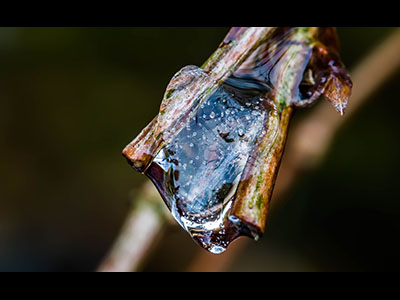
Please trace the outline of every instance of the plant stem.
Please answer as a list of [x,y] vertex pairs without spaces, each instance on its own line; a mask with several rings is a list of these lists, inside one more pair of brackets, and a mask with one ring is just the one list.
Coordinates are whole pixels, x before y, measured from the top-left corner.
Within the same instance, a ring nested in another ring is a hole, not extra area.
[[[338,116],[329,103],[325,101],[315,108],[312,113],[289,134],[286,150],[278,176],[272,201],[272,209],[276,208],[283,200],[284,193],[293,185],[300,172],[316,167],[325,156],[337,132],[374,93],[383,86],[386,80],[396,71],[400,68],[400,29],[396,29],[390,36],[374,49],[361,62],[351,73],[354,86],[346,114],[342,117]],[[216,256],[200,250],[186,270],[187,271],[218,272],[227,270],[234,260],[244,251],[249,243],[250,239],[243,239],[233,243],[228,251]]]
[[[369,96],[377,90],[400,66],[400,57],[397,52],[400,47],[400,30],[397,30],[390,36],[359,64],[352,73],[354,85],[349,107],[344,117],[339,117],[328,102],[321,103],[302,124],[293,130],[288,139],[287,148],[278,176],[272,201],[272,207],[276,207],[283,194],[293,183],[298,173],[306,168],[315,167],[322,158],[331,143],[334,136],[340,127],[365,103]],[[155,188],[148,182],[143,186],[143,191],[137,195],[135,201],[144,204],[136,206],[129,213],[121,230],[109,253],[99,267],[97,271],[138,271],[149,254],[149,250],[153,247],[162,233],[162,225],[169,219],[166,215],[160,212],[160,206],[165,210],[165,206]],[[227,269],[232,262],[245,248],[250,240],[242,238],[233,243],[228,251],[217,256],[200,249],[198,250],[198,254],[186,270],[191,271],[222,271]],[[212,65],[213,59],[204,65]],[[308,161],[314,162],[310,165],[304,165]]]

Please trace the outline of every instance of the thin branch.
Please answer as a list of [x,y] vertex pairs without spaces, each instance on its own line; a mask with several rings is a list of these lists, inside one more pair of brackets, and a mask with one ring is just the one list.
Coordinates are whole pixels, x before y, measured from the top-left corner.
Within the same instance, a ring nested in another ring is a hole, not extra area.
[[[400,66],[400,29],[397,29],[383,42],[366,57],[352,72],[353,89],[347,112],[344,117],[338,116],[329,103],[325,102],[316,107],[310,115],[289,134],[287,146],[277,180],[272,201],[272,208],[276,208],[277,204],[283,200],[283,195],[294,182],[300,172],[317,166],[326,154],[339,128],[344,125],[369,98],[371,94],[375,93]],[[226,271],[234,260],[245,248],[250,239],[242,239],[232,244],[230,250],[217,256],[210,254],[203,250],[198,250],[198,254],[185,271]]]
[[150,182],[146,182],[141,189],[134,200],[133,207],[127,216],[124,224],[111,250],[99,267],[97,272],[126,272],[139,270],[143,265],[145,259],[154,247],[157,242],[162,235],[163,224],[169,219],[169,214],[156,189]]

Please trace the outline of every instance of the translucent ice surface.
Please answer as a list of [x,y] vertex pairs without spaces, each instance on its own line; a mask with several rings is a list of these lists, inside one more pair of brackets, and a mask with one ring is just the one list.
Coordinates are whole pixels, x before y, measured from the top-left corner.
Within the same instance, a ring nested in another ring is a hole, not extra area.
[[161,150],[155,158],[146,173],[151,178],[158,188],[176,220],[190,233],[195,240],[210,251],[216,253],[224,251],[229,242],[237,236],[233,234],[226,234],[226,217],[233,197],[252,148],[263,130],[267,115],[266,111],[258,108],[265,105],[264,100],[259,93],[250,92],[246,93],[229,85],[224,84],[203,103],[198,108],[196,114],[179,133],[176,137]]

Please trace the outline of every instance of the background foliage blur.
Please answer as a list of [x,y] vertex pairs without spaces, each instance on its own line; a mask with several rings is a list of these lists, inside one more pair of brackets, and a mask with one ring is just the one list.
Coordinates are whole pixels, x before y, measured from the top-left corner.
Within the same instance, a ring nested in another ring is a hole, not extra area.
[[[119,153],[156,114],[166,86],[176,71],[188,64],[201,65],[219,45],[229,28],[0,28],[0,271],[90,271],[95,269],[115,238],[130,205],[130,196],[147,179],[132,170]],[[400,140],[399,108],[400,72],[396,73],[338,133],[327,157],[318,170],[304,174],[271,215],[265,236],[257,242],[252,242],[229,269],[233,271],[361,271],[399,270],[400,266],[400,201],[398,183]],[[171,226],[144,267],[148,271],[181,270],[190,261],[198,247],[180,227]],[[342,58],[349,70],[394,29],[390,28],[338,28],[342,51]],[[306,110],[296,113],[294,124],[307,115]]]

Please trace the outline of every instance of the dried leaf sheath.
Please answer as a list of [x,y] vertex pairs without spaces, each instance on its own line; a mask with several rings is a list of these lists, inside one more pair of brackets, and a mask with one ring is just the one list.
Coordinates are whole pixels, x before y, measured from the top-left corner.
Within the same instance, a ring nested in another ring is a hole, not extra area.
[[219,253],[225,250],[229,243],[240,235],[248,235],[256,238],[264,232],[268,207],[286,139],[287,131],[293,107],[310,105],[322,94],[326,95],[339,112],[343,113],[351,90],[351,82],[337,54],[338,43],[333,29],[303,28],[233,28],[217,50],[202,67],[186,66],[174,76],[168,86],[158,115],[142,132],[137,138],[124,149],[123,154],[138,171],[143,172],[153,181],[175,218],[191,235],[196,242],[213,253]]
[[247,224],[248,234],[256,239],[264,233],[266,222],[266,218],[272,193],[279,167],[283,152],[285,146],[288,128],[291,117],[293,111],[293,107],[286,107],[278,117],[278,111],[272,112],[277,115],[270,119],[268,126],[269,128],[265,136],[262,137],[260,143],[253,153],[253,156],[249,159],[247,167],[243,174],[241,182],[238,188],[233,206],[229,218],[230,222],[243,227],[243,223]]

